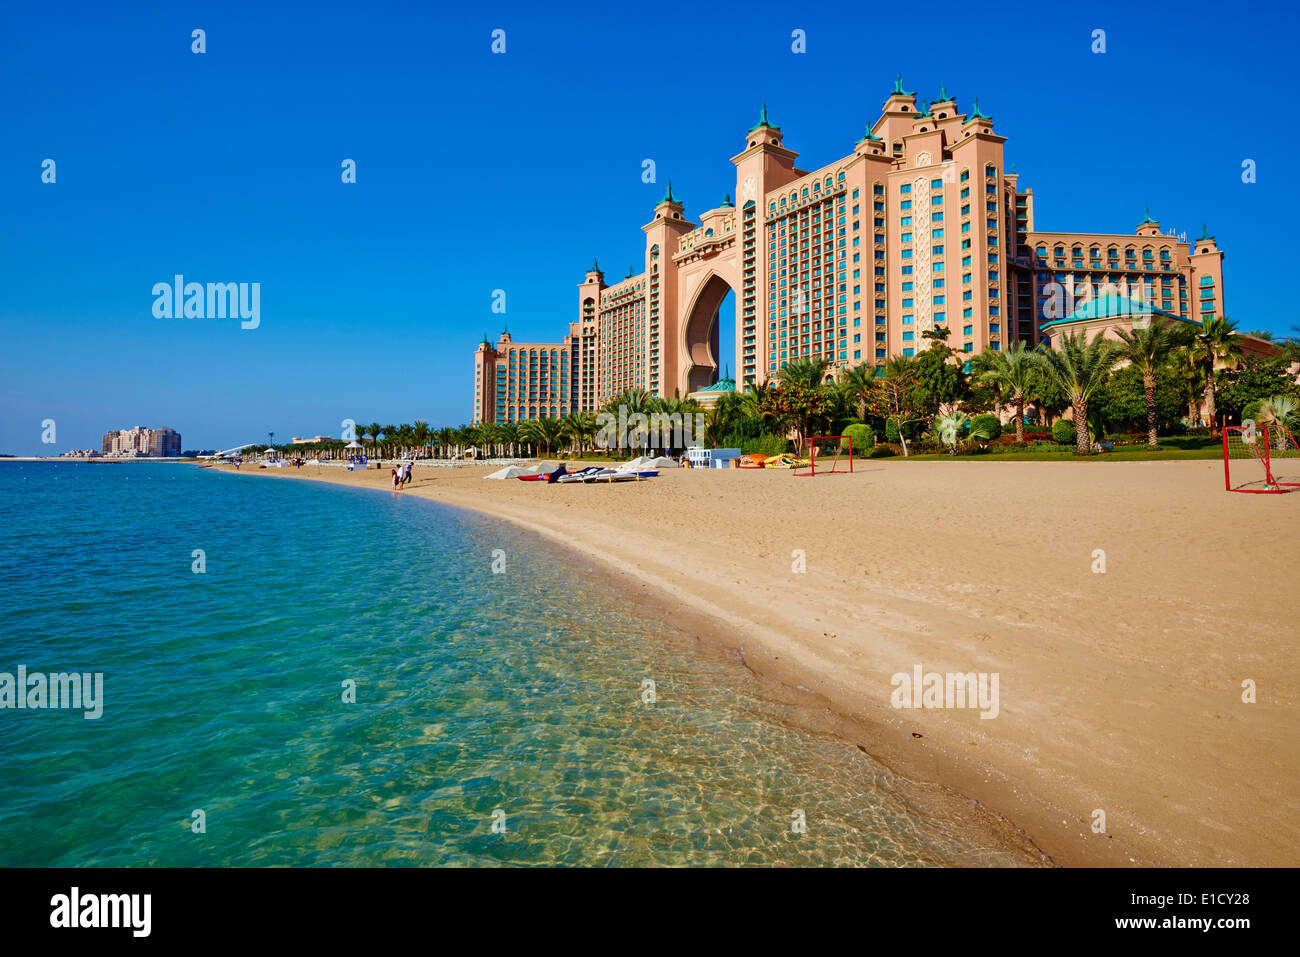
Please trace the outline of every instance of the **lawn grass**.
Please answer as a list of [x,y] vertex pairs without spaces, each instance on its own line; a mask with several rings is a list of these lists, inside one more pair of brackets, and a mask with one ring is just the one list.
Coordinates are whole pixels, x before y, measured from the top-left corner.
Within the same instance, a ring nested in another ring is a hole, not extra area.
[[1175,449],[1171,448],[1152,450],[1145,448],[1128,447],[1110,452],[1084,456],[1076,456],[1072,448],[1066,447],[1059,451],[1028,452],[1020,451],[954,455],[943,453],[912,454],[906,457],[899,455],[871,461],[911,460],[982,461],[1154,461],[1180,460],[1211,460],[1222,459],[1222,450],[1202,449]]
[[[979,454],[963,454],[955,456],[945,453],[924,453],[907,456],[907,460],[990,461],[1130,461],[1201,460],[1215,460],[1223,458],[1221,439],[1204,436],[1160,437],[1158,446],[1154,449],[1146,445],[1116,447],[1113,451],[1084,456],[1077,456],[1072,445],[1038,451],[1019,450],[1013,445],[997,445]],[[887,458],[904,458],[902,455]]]

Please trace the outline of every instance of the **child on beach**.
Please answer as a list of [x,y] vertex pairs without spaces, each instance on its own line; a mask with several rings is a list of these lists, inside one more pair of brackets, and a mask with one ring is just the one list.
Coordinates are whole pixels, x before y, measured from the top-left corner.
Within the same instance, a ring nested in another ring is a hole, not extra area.
[[393,467],[391,470],[391,481],[393,490],[399,490],[399,476],[397,467]]

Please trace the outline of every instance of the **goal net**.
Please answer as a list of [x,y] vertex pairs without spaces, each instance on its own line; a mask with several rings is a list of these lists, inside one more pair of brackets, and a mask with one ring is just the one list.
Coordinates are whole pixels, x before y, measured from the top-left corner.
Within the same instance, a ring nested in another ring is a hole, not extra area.
[[1293,491],[1300,487],[1300,447],[1287,427],[1281,424],[1259,425],[1248,423],[1242,426],[1225,427],[1222,434],[1224,456],[1225,488],[1229,491],[1278,494]]
[[851,473],[853,469],[853,449],[851,436],[843,435],[834,436],[813,436],[808,438],[806,445],[806,464],[796,464],[792,470],[793,474],[803,477],[813,477],[819,474]]

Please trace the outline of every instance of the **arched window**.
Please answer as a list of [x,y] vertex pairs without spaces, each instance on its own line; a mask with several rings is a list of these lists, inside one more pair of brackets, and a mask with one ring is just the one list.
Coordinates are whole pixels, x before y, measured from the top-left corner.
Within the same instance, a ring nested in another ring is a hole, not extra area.
[[1200,286],[1204,287],[1213,285],[1213,277],[1209,276],[1202,276],[1199,281]]

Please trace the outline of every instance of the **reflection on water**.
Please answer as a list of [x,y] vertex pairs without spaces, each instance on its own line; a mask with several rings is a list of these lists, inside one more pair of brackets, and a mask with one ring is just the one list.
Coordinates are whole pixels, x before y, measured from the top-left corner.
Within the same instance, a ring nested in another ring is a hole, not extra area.
[[[840,738],[809,729],[805,716],[725,655],[706,651],[580,560],[506,524],[413,499],[307,483],[219,475],[182,466],[0,463],[0,613],[8,623],[0,669],[104,671],[106,712],[99,722],[68,712],[0,711],[0,865],[866,864],[1037,864],[1037,854],[917,809],[925,797]],[[493,549],[505,550],[505,574],[492,574]],[[196,548],[206,552],[206,574],[190,570]],[[190,830],[195,808],[206,814],[206,834]],[[794,812],[803,811],[807,832],[791,831]],[[356,682],[356,704],[342,701],[347,681]],[[655,703],[642,702],[646,680],[654,681]]]

